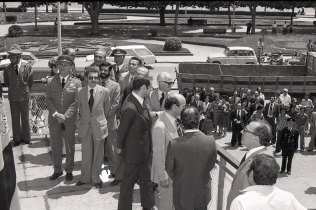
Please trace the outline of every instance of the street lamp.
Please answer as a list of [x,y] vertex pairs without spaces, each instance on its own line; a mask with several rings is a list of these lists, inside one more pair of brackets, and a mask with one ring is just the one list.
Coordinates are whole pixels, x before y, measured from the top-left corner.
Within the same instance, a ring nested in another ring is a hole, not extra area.
[[236,5],[234,4],[232,5],[233,11],[233,19],[232,30],[231,28],[232,33],[235,33],[235,13]]

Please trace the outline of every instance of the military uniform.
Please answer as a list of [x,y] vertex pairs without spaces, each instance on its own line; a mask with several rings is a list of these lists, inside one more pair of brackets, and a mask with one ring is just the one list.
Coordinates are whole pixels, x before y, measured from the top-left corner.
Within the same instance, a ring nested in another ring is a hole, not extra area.
[[291,166],[294,153],[297,149],[298,145],[298,138],[299,134],[297,129],[290,129],[287,127],[286,127],[282,129],[281,139],[282,157],[282,162],[281,171],[285,172],[285,168],[287,165],[287,171],[290,172],[291,172]]
[[[66,82],[63,89],[60,80],[60,74],[58,74],[48,79],[46,90],[46,100],[48,111],[49,111],[48,120],[52,150],[53,159],[54,165],[54,173],[62,172],[62,138],[64,138],[66,149],[66,172],[70,174],[73,170],[74,164],[75,134],[77,115],[77,103],[75,99],[77,90],[81,85],[81,81],[69,74]],[[61,125],[53,115],[56,111],[57,112],[65,115],[66,119]]]
[[29,106],[30,92],[33,82],[33,74],[31,66],[25,61],[21,60],[20,59],[20,63],[16,65],[10,64],[7,67],[4,72],[4,81],[8,89],[8,94],[10,105],[12,122],[13,138],[14,143],[18,144],[21,143],[22,137],[25,142],[30,142],[31,138],[30,136],[29,113]]
[[[124,59],[123,62],[121,65],[119,65],[115,64],[110,67],[113,71],[111,71],[111,79],[114,81],[119,82],[122,77],[122,73],[127,72],[128,70],[127,66],[124,62]],[[120,49],[114,49],[112,53],[115,56],[124,56],[124,58],[125,60],[125,55],[128,53],[124,50]]]

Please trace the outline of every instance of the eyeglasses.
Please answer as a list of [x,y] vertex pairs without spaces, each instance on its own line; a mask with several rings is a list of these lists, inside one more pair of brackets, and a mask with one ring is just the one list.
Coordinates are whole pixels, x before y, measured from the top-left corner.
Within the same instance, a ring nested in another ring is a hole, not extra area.
[[95,77],[89,76],[88,79],[91,80],[99,80],[99,77]]
[[167,86],[171,86],[174,85],[174,82],[172,82],[160,81],[165,83],[169,85]]
[[259,136],[257,134],[253,132],[248,130],[246,126],[241,132],[241,134],[248,133],[250,133],[256,136]]

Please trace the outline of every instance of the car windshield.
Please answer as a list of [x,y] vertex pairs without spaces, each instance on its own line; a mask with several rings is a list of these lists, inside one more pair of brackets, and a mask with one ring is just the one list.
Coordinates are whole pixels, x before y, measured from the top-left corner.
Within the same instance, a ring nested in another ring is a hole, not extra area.
[[136,51],[139,55],[140,56],[144,56],[151,55],[151,54],[147,49],[143,48],[138,48],[140,49],[135,49]]

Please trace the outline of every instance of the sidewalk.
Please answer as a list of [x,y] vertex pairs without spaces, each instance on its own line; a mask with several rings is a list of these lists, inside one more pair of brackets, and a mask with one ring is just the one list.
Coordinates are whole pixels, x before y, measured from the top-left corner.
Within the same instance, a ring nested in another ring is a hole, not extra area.
[[[104,209],[109,210],[116,210],[119,196],[119,186],[112,187],[106,182],[101,189],[97,189],[89,185],[85,185],[78,187],[74,185],[79,179],[81,163],[81,145],[78,141],[75,146],[75,166],[73,174],[75,178],[70,182],[65,182],[65,174],[56,181],[50,181],[49,177],[53,172],[52,160],[49,151],[49,143],[45,138],[33,138],[32,145],[27,146],[25,145],[13,148],[17,175],[17,187],[18,185],[22,210],[85,210],[89,209],[98,210]],[[292,176],[281,175],[278,180],[276,185],[282,189],[289,191],[308,209],[316,209],[316,186],[315,179],[316,169],[315,165],[316,159],[316,152],[306,152],[302,153],[296,153],[293,160]],[[240,161],[246,151],[244,147],[233,148],[229,145],[231,134],[230,132],[224,139],[218,139],[216,142]],[[140,201],[138,185],[135,185],[134,196],[133,209],[140,210]],[[281,164],[281,156],[276,156],[277,162]],[[306,146],[309,143],[310,137],[306,137]],[[275,150],[271,145],[268,149]]]

